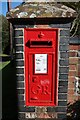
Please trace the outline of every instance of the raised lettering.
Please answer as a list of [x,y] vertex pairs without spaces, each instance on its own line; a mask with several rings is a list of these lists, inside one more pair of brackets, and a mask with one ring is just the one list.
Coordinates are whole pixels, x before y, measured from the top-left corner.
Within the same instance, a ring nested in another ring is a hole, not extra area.
[[41,92],[41,88],[42,90],[41,86],[37,85],[39,86],[33,86],[31,89],[32,93],[35,94],[40,94]]
[[47,85],[43,86],[42,87],[42,92],[43,94],[47,94],[50,95],[51,93],[49,91],[49,86]]
[[38,85],[36,86],[32,86],[31,90],[33,94],[37,95],[38,94],[46,94],[50,95],[51,94],[49,88],[49,86],[47,85],[42,86],[44,85]]

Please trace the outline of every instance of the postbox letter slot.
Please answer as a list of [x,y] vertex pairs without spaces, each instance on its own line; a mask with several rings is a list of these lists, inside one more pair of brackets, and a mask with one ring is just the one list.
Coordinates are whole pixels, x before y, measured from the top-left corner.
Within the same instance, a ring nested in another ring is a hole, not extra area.
[[30,41],[30,47],[52,47],[52,41],[48,40],[50,41]]

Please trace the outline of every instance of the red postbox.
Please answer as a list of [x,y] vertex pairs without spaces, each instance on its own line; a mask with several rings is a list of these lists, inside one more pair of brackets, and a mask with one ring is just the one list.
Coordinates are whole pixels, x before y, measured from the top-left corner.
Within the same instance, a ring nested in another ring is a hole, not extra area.
[[26,105],[29,106],[55,106],[57,103],[57,61],[58,41],[58,29],[41,29],[37,28],[31,29],[28,28],[27,30],[25,27],[24,32],[24,40],[25,48],[24,46],[25,62],[25,95]]

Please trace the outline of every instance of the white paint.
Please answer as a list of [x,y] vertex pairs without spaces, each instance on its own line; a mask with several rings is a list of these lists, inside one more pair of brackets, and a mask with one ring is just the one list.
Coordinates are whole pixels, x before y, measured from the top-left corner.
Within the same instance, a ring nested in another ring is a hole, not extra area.
[[35,73],[47,73],[47,54],[35,54]]
[[31,112],[26,112],[25,114],[25,118],[36,118],[36,113],[31,113],[33,112],[29,113]]

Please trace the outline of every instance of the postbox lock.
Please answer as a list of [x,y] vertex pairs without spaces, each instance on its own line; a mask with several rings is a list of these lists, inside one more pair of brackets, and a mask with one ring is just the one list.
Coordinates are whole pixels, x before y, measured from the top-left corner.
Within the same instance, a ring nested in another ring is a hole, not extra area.
[[34,83],[37,83],[38,81],[36,77],[33,77],[32,80]]
[[39,39],[40,38],[44,37],[44,35],[41,31],[38,35]]

